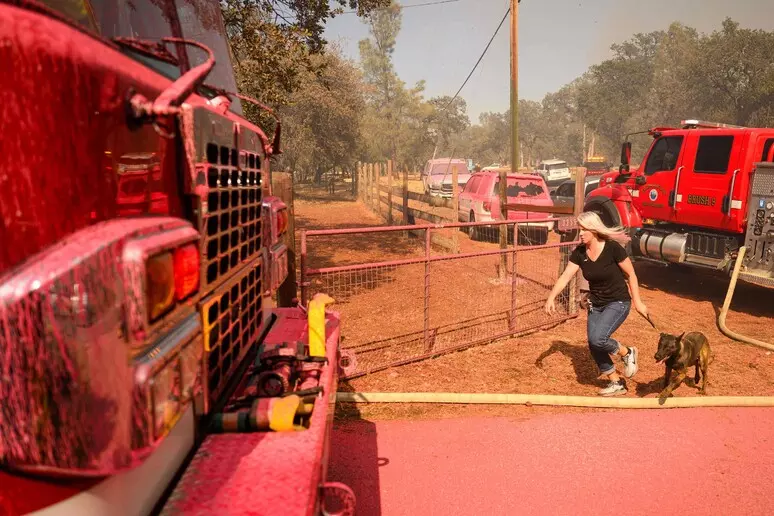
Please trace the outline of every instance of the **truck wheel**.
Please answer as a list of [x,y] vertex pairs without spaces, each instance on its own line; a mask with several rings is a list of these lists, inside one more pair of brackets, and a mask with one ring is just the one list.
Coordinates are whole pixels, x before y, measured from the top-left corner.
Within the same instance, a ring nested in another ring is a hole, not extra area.
[[616,208],[610,199],[599,197],[589,199],[589,200],[584,207],[584,211],[588,211],[597,213],[604,224],[609,227],[617,226],[621,225],[620,217]]
[[548,240],[548,230],[545,228],[534,228],[528,227],[518,233],[518,245],[545,245]]
[[[474,226],[469,226],[468,229],[468,234],[470,239],[475,241],[479,239],[479,229],[481,228]],[[471,210],[470,215],[470,222],[476,222],[474,213]]]
[[548,229],[546,228],[541,228],[537,230],[537,245],[546,245],[548,241],[549,235]]
[[[622,224],[620,216],[615,206],[611,200],[600,196],[596,196],[588,199],[584,207],[584,211],[588,211],[597,213],[604,224],[609,227],[620,226],[630,233],[631,236],[630,228],[626,227]],[[631,240],[626,244],[625,248],[629,256],[632,256],[632,244]]]

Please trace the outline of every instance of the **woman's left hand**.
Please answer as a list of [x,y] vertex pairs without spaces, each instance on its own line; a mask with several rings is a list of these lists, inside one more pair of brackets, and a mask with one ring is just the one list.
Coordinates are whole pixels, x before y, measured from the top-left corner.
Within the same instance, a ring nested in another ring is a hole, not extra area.
[[648,317],[648,310],[645,304],[641,301],[637,301],[634,305],[636,311],[641,315],[647,319]]

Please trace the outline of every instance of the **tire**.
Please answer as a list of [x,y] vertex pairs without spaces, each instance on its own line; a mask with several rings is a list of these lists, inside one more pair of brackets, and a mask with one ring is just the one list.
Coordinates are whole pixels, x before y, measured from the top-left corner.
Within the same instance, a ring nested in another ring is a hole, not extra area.
[[600,217],[602,221],[606,226],[611,227],[621,225],[620,217],[617,210],[611,200],[603,197],[593,197],[587,201],[584,207],[584,211],[589,211],[597,213]]
[[537,245],[546,245],[548,241],[549,236],[549,232],[547,228],[540,228],[536,230],[537,234],[537,239],[536,237]]
[[[471,226],[469,227],[468,228],[468,235],[470,239],[474,241],[479,240],[479,227]],[[470,218],[469,221],[472,222],[476,222],[474,213],[471,210],[470,214]]]
[[[609,227],[620,226],[630,233],[630,228],[623,225],[618,212],[613,203],[610,199],[603,197],[593,197],[588,200],[584,207],[584,211],[590,211],[598,214],[603,223]],[[631,240],[625,246],[628,255],[632,257],[632,243]]]
[[523,231],[519,231],[518,238],[518,245],[544,245],[547,243],[549,234],[547,228],[534,228],[528,227]]

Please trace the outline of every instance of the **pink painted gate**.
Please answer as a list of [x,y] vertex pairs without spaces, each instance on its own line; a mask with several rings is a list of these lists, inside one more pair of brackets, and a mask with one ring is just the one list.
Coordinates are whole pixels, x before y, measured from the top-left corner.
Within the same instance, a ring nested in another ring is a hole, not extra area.
[[[336,300],[331,309],[340,312],[342,320],[343,378],[351,378],[511,336],[517,336],[555,325],[578,315],[578,286],[575,280],[557,298],[558,314],[549,317],[543,309],[545,301],[577,241],[567,242],[556,229],[569,229],[574,224],[571,218],[544,218],[525,223],[507,222],[344,228],[301,231],[301,295],[304,306],[316,293],[325,293]],[[495,240],[501,225],[507,226],[508,242],[504,250]]]

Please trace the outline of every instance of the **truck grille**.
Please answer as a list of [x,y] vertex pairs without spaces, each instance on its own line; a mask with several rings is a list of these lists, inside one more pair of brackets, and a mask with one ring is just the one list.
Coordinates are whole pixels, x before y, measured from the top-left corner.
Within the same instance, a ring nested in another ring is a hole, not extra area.
[[[443,184],[442,187],[442,192],[450,194],[453,193],[453,185],[451,184]],[[464,189],[465,185],[464,183],[458,183],[458,193],[463,191],[462,190]]]
[[207,175],[207,183],[209,188],[205,221],[206,233],[203,252],[204,279],[206,286],[217,284],[227,277],[231,271],[255,257],[261,250],[261,218],[262,184],[260,157],[256,154],[243,151],[241,167],[238,167],[238,155],[235,149],[210,143],[207,147],[207,160],[209,164]]
[[205,360],[207,373],[206,378],[209,401],[215,401],[222,393],[227,381],[250,349],[250,345],[255,342],[262,324],[261,271],[261,259],[258,258],[229,281],[221,286],[207,299],[201,305],[204,336]]

